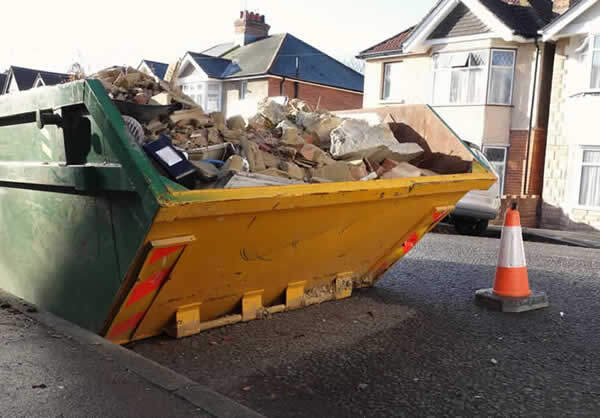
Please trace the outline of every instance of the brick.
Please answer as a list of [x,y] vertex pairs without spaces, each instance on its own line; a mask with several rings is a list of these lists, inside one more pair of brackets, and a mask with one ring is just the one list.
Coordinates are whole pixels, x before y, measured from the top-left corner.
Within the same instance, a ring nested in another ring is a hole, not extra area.
[[[314,108],[318,107],[332,111],[343,110],[358,109],[362,107],[363,99],[362,93],[355,93],[324,87],[299,83],[298,86],[298,98],[306,102]],[[281,80],[273,78],[269,78],[269,96],[277,96],[281,95],[280,87]],[[283,85],[283,95],[291,98],[295,98],[295,90],[293,81],[286,80]]]

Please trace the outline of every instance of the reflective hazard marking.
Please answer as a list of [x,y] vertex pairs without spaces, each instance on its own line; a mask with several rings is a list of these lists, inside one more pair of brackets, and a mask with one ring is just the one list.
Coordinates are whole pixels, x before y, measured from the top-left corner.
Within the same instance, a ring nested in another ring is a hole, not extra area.
[[419,239],[418,235],[415,233],[403,244],[404,248],[404,254],[406,254],[412,250],[417,243],[418,243]]
[[522,267],[526,267],[526,261],[522,237],[522,231],[520,226],[505,226],[502,231],[499,257],[497,266],[509,268]]
[[162,287],[169,277],[187,244],[193,241],[194,237],[185,237],[151,242],[150,249],[146,255],[145,260],[134,282],[107,332],[107,338],[119,343],[124,343],[129,341]]

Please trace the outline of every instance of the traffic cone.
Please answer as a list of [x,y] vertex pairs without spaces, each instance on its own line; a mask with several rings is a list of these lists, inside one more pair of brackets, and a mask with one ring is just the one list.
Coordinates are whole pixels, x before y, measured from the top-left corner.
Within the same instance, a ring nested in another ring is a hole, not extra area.
[[502,230],[501,240],[495,280],[493,289],[481,289],[476,292],[476,302],[503,312],[523,312],[543,308],[549,305],[547,295],[543,292],[531,292],[529,285],[519,212],[514,201],[506,213],[504,226]]

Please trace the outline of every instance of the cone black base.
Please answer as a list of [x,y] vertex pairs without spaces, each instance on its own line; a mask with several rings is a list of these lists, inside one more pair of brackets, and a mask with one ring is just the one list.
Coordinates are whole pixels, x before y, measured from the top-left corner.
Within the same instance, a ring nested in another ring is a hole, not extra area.
[[529,297],[523,298],[504,297],[496,295],[493,291],[493,289],[483,289],[476,291],[475,298],[477,305],[484,306],[489,309],[504,312],[509,312],[518,313],[545,308],[549,306],[548,298],[545,292],[539,292],[533,291]]

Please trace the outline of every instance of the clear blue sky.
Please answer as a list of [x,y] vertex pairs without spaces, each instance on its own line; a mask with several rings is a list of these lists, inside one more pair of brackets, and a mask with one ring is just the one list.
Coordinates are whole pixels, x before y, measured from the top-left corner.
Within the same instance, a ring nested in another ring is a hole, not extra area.
[[73,61],[80,61],[89,69],[95,70],[106,66],[121,64],[137,65],[142,58],[168,62],[178,58],[187,50],[199,51],[217,43],[230,41],[233,36],[233,22],[242,7],[265,14],[272,33],[289,32],[338,59],[343,59],[403,30],[417,21],[432,7],[434,0],[373,0],[369,1],[311,0],[292,2],[288,0],[222,0],[218,2],[195,0],[158,1],[154,0],[104,0],[98,3],[74,0],[36,1],[7,1],[3,6],[3,21],[0,25],[0,70],[15,65],[64,72]]

